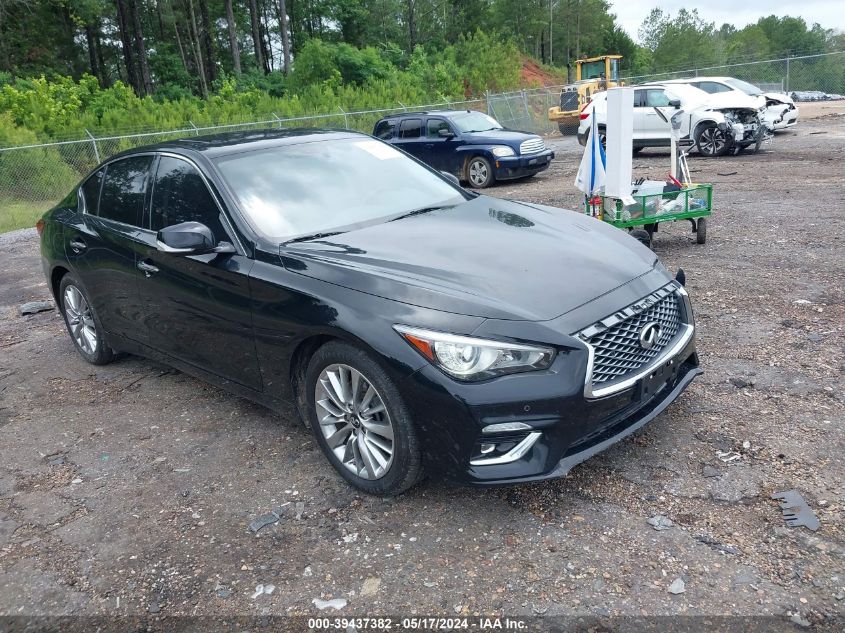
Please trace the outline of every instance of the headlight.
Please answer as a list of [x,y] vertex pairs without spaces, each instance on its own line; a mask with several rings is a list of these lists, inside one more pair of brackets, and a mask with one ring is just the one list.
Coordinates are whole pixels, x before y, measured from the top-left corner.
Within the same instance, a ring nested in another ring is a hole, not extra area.
[[492,152],[495,156],[500,157],[504,157],[516,155],[514,151],[511,147],[507,146],[498,146],[493,148]]
[[555,354],[554,350],[550,348],[474,338],[397,325],[393,328],[409,343],[431,362],[448,374],[461,380],[476,381],[504,374],[544,369],[550,366]]

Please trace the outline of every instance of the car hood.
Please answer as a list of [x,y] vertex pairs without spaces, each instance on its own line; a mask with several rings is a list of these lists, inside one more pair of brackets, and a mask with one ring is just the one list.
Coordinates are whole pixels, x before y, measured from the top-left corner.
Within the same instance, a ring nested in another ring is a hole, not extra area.
[[506,129],[492,130],[481,132],[461,133],[464,138],[478,144],[501,144],[506,143],[511,144],[515,143],[518,144],[527,140],[541,138],[537,135],[519,131]]
[[735,109],[750,109],[758,111],[765,106],[765,98],[761,96],[754,97],[736,92],[722,92],[724,93],[709,94],[707,99],[700,105],[712,110]]
[[579,213],[480,196],[454,207],[373,225],[318,240],[283,245],[279,251],[287,269],[348,288],[413,305],[470,316],[518,320],[548,320],[564,314],[607,293],[654,269],[656,256],[627,233]]
[[784,93],[772,92],[768,92],[763,95],[767,100],[776,101],[780,103],[790,105],[794,105],[794,100],[788,95]]

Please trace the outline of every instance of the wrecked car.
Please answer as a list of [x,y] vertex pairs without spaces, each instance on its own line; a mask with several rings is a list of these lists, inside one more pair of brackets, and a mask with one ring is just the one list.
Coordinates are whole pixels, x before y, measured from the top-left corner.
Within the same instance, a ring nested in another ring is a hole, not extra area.
[[[768,132],[768,128],[761,119],[761,112],[754,99],[746,95],[736,95],[729,93],[711,95],[692,86],[682,84],[654,83],[637,86],[634,93],[633,138],[633,150],[635,154],[646,147],[670,146],[670,127],[655,109],[661,110],[668,119],[680,108],[688,115],[682,118],[681,140],[695,146],[700,154],[710,157],[721,156],[730,152],[735,154],[751,146],[758,148]],[[581,145],[586,145],[591,123],[591,116],[596,115],[599,133],[603,135],[606,128],[607,106],[606,92],[594,95],[592,100],[581,111],[578,138]]]
[[755,99],[758,107],[763,109],[762,118],[767,127],[774,131],[786,129],[797,124],[799,112],[791,96],[781,92],[765,92],[758,87],[745,81],[730,77],[698,77],[689,79],[675,80],[666,83],[682,83],[693,86],[710,94],[728,93],[732,92],[747,95]]

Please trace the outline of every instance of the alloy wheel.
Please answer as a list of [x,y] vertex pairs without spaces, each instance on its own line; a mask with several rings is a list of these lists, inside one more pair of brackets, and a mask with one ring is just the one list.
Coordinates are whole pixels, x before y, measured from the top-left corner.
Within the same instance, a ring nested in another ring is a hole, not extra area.
[[78,346],[86,353],[92,355],[96,353],[98,344],[96,325],[90,308],[85,298],[79,289],[73,285],[68,285],[65,289],[63,297],[63,305],[71,334]]
[[699,140],[699,150],[703,153],[712,156],[720,154],[725,149],[725,136],[717,127],[711,127],[703,130],[700,135]]
[[351,366],[343,364],[333,364],[322,370],[315,386],[315,400],[319,428],[328,446],[337,458],[349,471],[364,479],[375,480],[384,476],[392,465],[394,453],[394,427],[382,397],[368,379],[360,372]]
[[470,163],[469,170],[469,178],[473,185],[478,186],[483,186],[487,181],[489,177],[489,172],[487,164],[483,161],[479,160],[475,160]]

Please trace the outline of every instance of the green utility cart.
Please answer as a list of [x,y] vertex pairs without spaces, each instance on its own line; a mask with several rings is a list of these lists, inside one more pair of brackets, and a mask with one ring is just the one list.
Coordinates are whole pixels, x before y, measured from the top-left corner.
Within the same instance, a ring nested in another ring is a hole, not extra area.
[[698,245],[706,242],[707,218],[712,214],[712,184],[690,184],[678,190],[639,195],[635,193],[628,198],[622,199],[605,196],[595,196],[591,198],[585,198],[585,213],[620,228],[630,230],[632,235],[650,247],[653,233],[657,231],[659,223],[671,221],[690,220]]

